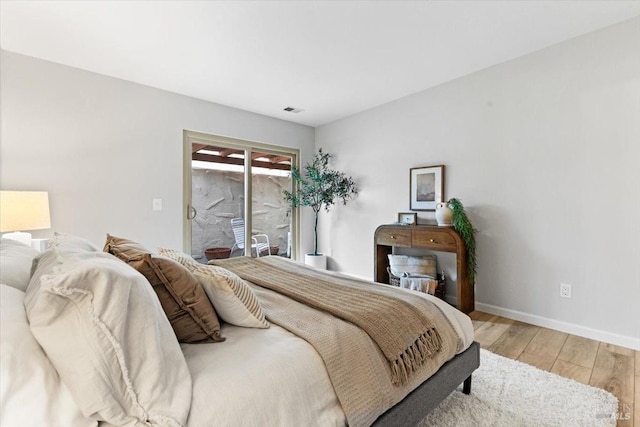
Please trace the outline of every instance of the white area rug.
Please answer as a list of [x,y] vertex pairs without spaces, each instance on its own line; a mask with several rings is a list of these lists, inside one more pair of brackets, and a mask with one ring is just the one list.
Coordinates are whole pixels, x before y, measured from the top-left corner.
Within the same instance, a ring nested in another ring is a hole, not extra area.
[[469,427],[492,426],[506,427],[529,426],[541,427],[560,426],[565,427],[616,426],[614,417],[618,407],[618,399],[607,391],[586,385],[489,352],[481,349],[481,366],[473,375],[471,395],[464,395],[461,391],[461,387],[446,399],[420,423],[420,427],[433,426]]

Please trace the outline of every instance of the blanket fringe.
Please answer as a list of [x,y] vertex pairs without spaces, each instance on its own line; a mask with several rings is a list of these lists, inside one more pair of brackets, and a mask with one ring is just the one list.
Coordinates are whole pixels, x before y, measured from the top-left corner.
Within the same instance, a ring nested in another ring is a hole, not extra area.
[[392,377],[392,383],[395,385],[405,385],[408,381],[409,376],[421,366],[422,366],[427,359],[433,357],[440,351],[442,344],[442,339],[436,328],[430,328],[423,334],[394,360],[391,365]]

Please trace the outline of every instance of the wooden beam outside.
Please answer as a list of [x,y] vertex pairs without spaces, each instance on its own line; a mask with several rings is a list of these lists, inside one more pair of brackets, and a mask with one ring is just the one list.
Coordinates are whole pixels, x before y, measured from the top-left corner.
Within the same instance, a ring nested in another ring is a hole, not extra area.
[[[239,165],[244,166],[244,159],[228,157],[226,157],[215,155],[199,153],[192,153],[192,160],[195,160],[208,162],[228,164]],[[253,167],[260,167],[269,169],[286,170],[290,170],[292,166],[284,164],[276,164],[268,162],[262,161],[253,160],[251,163]]]
[[291,163],[291,157],[285,156],[274,156],[269,158],[270,162],[274,163],[278,163],[287,162]]
[[192,144],[192,153],[195,153],[205,148],[210,147],[209,145],[203,144]]
[[244,154],[244,151],[240,150],[232,149],[220,149],[218,150],[219,152],[221,157],[227,157],[232,154]]
[[[243,152],[239,150],[231,149],[226,149],[205,144],[192,144],[192,153],[195,153],[201,150],[211,151],[215,151],[219,152],[221,157],[226,157],[232,154],[243,154]],[[276,155],[257,152],[252,152],[252,160],[255,160],[259,158],[266,158],[270,164],[276,164],[284,162],[290,162],[291,158],[287,156],[280,156]]]

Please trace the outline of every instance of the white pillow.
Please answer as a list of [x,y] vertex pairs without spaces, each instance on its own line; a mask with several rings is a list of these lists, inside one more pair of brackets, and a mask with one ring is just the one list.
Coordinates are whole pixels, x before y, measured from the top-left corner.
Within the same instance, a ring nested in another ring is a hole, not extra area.
[[75,426],[82,427],[97,426],[98,422],[85,417],[73,400],[69,390],[61,381],[57,372],[30,331],[23,303],[25,293],[4,284],[0,284],[0,426]]
[[188,255],[169,249],[160,248],[159,253],[180,263],[191,271],[203,287],[209,299],[213,305],[219,317],[228,323],[237,326],[253,328],[269,328],[270,324],[266,319],[257,297],[251,288],[240,277],[228,270],[217,266],[200,264]]
[[[93,252],[100,252],[100,249],[88,240],[84,238],[70,234],[54,232],[54,236],[50,239],[48,251],[39,254],[34,259],[31,268],[31,276],[38,270],[40,276],[43,271],[49,271],[53,264],[60,263],[63,261],[57,257],[45,256],[45,254],[49,252],[55,247],[58,254],[66,254],[68,255],[76,253]],[[26,290],[27,294],[26,301],[30,300],[32,293]],[[50,264],[41,267],[40,263]],[[30,283],[34,282],[33,277]]]
[[61,250],[80,252],[97,252],[102,250],[85,238],[66,233],[62,233],[54,232],[54,236],[50,241],[50,247],[56,247]]
[[0,280],[6,284],[22,291],[25,291],[29,282],[33,259],[39,254],[35,249],[20,242],[14,240],[2,238],[0,241]]
[[49,357],[81,409],[86,416],[120,426],[157,425],[175,427],[185,425],[190,407],[192,385],[189,371],[177,340],[155,293],[145,278],[134,269],[111,255],[103,252],[60,252],[55,246],[42,256],[28,288],[25,304],[32,332]]

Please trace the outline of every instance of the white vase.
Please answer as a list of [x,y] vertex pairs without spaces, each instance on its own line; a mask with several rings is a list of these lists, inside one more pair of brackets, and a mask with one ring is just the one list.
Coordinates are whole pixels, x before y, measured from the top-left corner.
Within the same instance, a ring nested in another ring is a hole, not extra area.
[[313,267],[326,270],[327,268],[327,259],[326,255],[322,254],[316,254],[318,255],[311,254],[307,253],[309,254],[305,254],[305,264]]
[[453,212],[449,205],[449,203],[445,202],[441,202],[436,205],[435,217],[439,226],[452,226],[452,220]]

